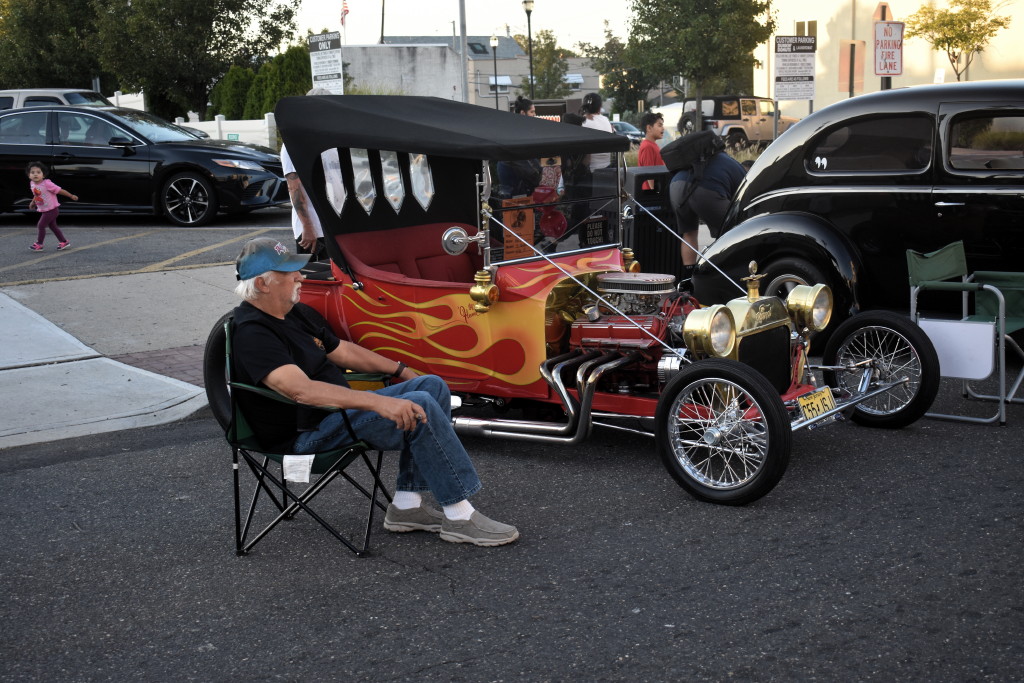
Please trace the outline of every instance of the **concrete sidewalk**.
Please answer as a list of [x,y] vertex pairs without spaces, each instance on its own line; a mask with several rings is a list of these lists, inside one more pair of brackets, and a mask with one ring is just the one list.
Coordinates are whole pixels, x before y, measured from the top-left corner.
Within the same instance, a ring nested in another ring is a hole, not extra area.
[[[55,282],[0,288],[0,442],[0,449],[91,434],[161,424],[184,418],[208,405],[202,387],[151,371],[158,363],[146,363],[147,358],[162,360],[175,357],[177,349],[188,348],[194,357],[218,317],[236,305],[232,265]],[[109,357],[131,358],[132,366]]]

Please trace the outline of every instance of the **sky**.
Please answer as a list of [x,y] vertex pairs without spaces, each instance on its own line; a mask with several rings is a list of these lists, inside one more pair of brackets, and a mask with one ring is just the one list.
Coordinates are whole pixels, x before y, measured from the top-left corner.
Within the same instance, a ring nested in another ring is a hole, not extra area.
[[[622,40],[626,38],[630,3],[625,0],[588,0],[584,2],[570,2],[566,0],[536,0],[530,21],[534,36],[541,30],[553,30],[560,46],[572,49],[580,42],[603,44],[606,19],[612,32]],[[452,36],[455,21],[455,34],[459,31],[459,0],[385,0],[384,34],[390,36],[401,35]],[[513,34],[527,34],[527,19],[521,0],[464,0],[467,35],[504,34],[506,23]],[[381,14],[382,0],[347,0],[349,12],[342,36],[345,44],[378,44],[381,32]],[[299,35],[305,35],[307,28],[317,32],[324,28],[339,30],[342,0],[302,0],[297,20]]]

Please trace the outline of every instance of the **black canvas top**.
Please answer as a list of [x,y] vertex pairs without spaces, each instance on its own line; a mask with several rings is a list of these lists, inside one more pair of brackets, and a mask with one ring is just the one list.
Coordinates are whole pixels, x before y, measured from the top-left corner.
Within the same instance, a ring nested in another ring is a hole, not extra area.
[[307,96],[282,98],[274,113],[283,138],[293,155],[315,154],[332,147],[384,150],[459,158],[503,161],[542,157],[557,154],[581,154],[628,151],[630,142],[624,136],[434,97],[402,96],[345,95],[341,96]]

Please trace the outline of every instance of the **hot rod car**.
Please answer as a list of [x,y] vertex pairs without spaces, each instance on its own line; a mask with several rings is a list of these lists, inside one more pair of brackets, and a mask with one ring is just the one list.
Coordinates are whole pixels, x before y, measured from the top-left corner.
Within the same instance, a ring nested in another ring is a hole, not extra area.
[[[856,423],[899,428],[919,418],[931,404],[938,386],[937,359],[928,339],[907,318],[888,313],[867,313],[847,321],[825,350],[823,365],[810,364],[809,336],[830,322],[832,294],[824,283],[797,287],[784,299],[761,295],[754,263],[736,297],[725,304],[704,307],[671,276],[641,271],[642,256],[622,246],[623,229],[633,214],[622,188],[623,163],[619,156],[630,144],[621,136],[434,98],[370,96],[284,98],[277,107],[277,120],[299,174],[325,227],[330,269],[303,282],[301,298],[324,316],[337,334],[421,371],[442,376],[463,405],[452,413],[455,429],[461,434],[560,444],[581,443],[596,427],[629,431],[652,439],[668,471],[682,487],[703,501],[744,505],[773,489],[787,468],[793,432],[851,416]],[[223,331],[215,324],[207,351],[207,390],[217,419],[227,421],[227,389],[223,381]],[[590,172],[586,155],[609,154],[610,167]],[[496,177],[513,178],[530,189],[522,195]]]

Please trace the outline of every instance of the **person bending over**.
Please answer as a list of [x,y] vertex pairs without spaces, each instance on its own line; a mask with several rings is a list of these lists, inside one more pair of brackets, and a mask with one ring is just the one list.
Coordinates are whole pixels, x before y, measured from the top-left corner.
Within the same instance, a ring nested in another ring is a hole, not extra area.
[[[311,257],[290,252],[287,246],[271,238],[256,238],[245,244],[236,263],[237,292],[244,302],[234,310],[233,345],[233,370],[242,382],[265,386],[299,403],[296,407],[242,391],[237,397],[261,442],[283,453],[308,454],[332,449],[351,440],[341,412],[326,411],[319,406],[344,409],[358,437],[379,449],[400,451],[396,493],[385,514],[384,527],[392,532],[423,531],[438,532],[444,541],[494,547],[515,541],[520,536],[516,527],[494,521],[475,510],[468,499],[482,487],[470,458],[453,430],[450,413],[450,393],[444,381],[434,375],[419,375],[409,367],[334,336],[321,315],[298,300],[304,276],[299,271]],[[359,391],[348,388],[344,369],[390,375],[398,382],[374,391]],[[438,510],[423,498],[429,490],[442,509]]]
[[697,255],[699,219],[708,226],[711,236],[716,238],[720,235],[723,222],[733,196],[745,174],[743,166],[724,151],[719,151],[709,159],[698,164],[695,168],[678,171],[673,177],[669,189],[670,200],[676,218],[677,228],[686,244],[681,244],[681,256],[683,264],[682,279],[690,279],[696,263]]

